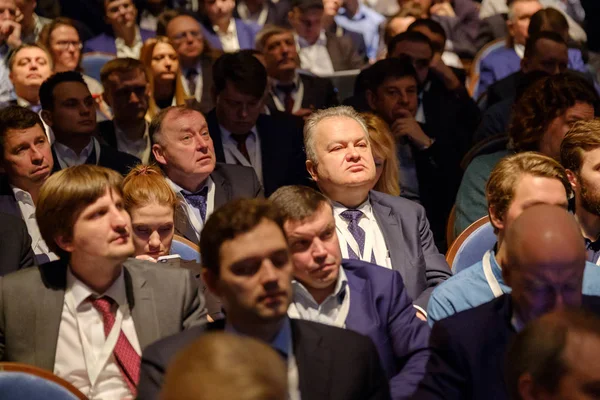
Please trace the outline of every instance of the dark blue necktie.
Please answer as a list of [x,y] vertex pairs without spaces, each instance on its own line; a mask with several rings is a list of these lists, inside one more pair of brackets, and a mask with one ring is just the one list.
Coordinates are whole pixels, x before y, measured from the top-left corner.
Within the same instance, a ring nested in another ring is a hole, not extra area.
[[181,192],[184,197],[189,204],[193,207],[199,210],[203,222],[205,221],[206,217],[207,203],[207,199],[208,187],[206,186],[199,191],[195,193],[187,193]]
[[[360,255],[364,253],[365,239],[365,232],[359,225],[360,218],[364,215],[362,211],[354,209],[348,209],[340,214],[342,218],[349,222],[348,225],[348,230],[357,242],[359,249],[360,253],[361,254],[356,254],[353,249],[348,242],[348,253],[350,259],[361,259]],[[371,262],[375,263],[373,251],[370,256]]]

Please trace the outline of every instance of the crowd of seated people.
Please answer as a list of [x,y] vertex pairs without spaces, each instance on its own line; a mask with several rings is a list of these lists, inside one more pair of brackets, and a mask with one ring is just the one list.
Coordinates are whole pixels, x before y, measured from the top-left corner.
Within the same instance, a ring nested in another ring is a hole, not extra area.
[[[90,400],[155,399],[309,400],[540,399],[597,394],[600,318],[600,96],[595,2],[583,0],[0,0],[0,378],[6,378],[2,362],[39,368],[69,383],[68,389]],[[471,261],[455,270],[454,261],[465,254]]]

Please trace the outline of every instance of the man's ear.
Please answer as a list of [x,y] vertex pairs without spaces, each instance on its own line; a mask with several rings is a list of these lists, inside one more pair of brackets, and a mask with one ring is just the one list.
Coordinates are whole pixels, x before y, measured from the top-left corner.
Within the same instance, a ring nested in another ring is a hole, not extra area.
[[162,165],[166,165],[167,163],[163,150],[160,144],[156,143],[152,145],[152,152],[157,162]]
[[502,230],[505,228],[503,218],[502,218],[498,215],[494,206],[489,206],[488,208],[488,212],[490,220],[492,226],[498,230]]
[[74,249],[74,246],[72,238],[65,235],[59,235],[54,238],[55,243],[63,250],[67,252],[72,253]]
[[313,181],[318,182],[318,178],[316,165],[310,160],[306,160],[305,164],[308,171]]
[[218,297],[221,298],[221,292],[218,286],[217,281],[218,283],[218,278],[214,273],[214,272],[207,268],[203,268],[202,271],[202,279],[207,288],[214,294]]
[[367,102],[371,110],[375,110],[376,108],[376,94],[371,91],[372,90],[367,89],[365,93]]
[[566,169],[566,173],[569,181],[573,190],[573,191],[577,191],[579,185],[578,184],[578,180],[577,176],[572,170],[568,169]]
[[53,122],[52,115],[49,110],[42,110],[41,112],[41,116],[44,121],[47,125],[51,127],[53,126]]

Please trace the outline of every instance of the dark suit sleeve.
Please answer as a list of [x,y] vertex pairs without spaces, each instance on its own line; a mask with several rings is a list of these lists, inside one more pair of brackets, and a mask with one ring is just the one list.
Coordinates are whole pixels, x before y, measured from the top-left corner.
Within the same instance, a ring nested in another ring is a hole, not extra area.
[[333,107],[339,105],[340,103],[337,91],[333,84],[331,80],[327,80],[326,91],[327,94],[325,103],[327,108],[329,107]]
[[465,359],[466,349],[463,349],[458,341],[454,340],[444,321],[439,321],[434,326],[432,330],[430,339],[431,355],[428,362],[425,376],[412,398],[415,400],[427,400],[431,399],[450,400],[463,400],[469,397],[466,390],[466,383],[469,378]]
[[399,273],[394,273],[391,288],[391,300],[388,318],[389,333],[397,362],[401,367],[396,375],[391,378],[389,383],[393,399],[406,399],[416,390],[417,386],[424,376],[429,354],[428,342],[429,338],[429,328],[427,324],[416,317],[412,302],[407,294]]
[[153,400],[158,399],[167,365],[168,361],[165,357],[165,352],[161,352],[157,343],[146,348],[143,352],[141,364],[140,375],[138,386],[138,391],[137,400]]
[[207,312],[205,300],[202,291],[192,273],[190,272],[185,274],[184,291],[184,306],[182,318],[182,329],[188,329],[193,326],[197,325],[206,321]]
[[369,376],[364,378],[369,383],[368,394],[366,392],[364,399],[375,400],[391,400],[390,393],[390,388],[385,372],[382,367],[380,359],[376,348],[372,341],[369,338],[366,342],[369,344],[368,351],[366,355]]
[[426,266],[426,280],[427,288],[420,294],[418,298],[413,302],[425,310],[427,309],[427,303],[435,286],[452,276],[451,270],[446,262],[444,257],[438,250],[435,244],[433,236],[424,209],[419,206],[418,211],[419,232],[423,254]]
[[4,361],[5,347],[5,331],[6,327],[5,325],[4,304],[3,281],[3,279],[0,275],[0,361]]
[[32,249],[32,241],[30,236],[24,224],[18,224],[21,231],[21,243],[19,263],[18,269],[22,269],[36,265],[35,259],[35,255]]
[[264,191],[263,187],[258,179],[257,175],[256,174],[252,168],[252,190],[254,194],[254,198],[264,198]]

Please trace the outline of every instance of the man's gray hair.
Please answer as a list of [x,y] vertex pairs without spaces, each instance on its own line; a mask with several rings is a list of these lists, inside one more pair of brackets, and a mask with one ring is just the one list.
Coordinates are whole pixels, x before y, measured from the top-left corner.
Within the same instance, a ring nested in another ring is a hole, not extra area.
[[514,21],[515,16],[514,11],[515,4],[521,2],[530,2],[534,1],[539,3],[539,0],[514,0],[508,5],[507,20],[512,21]]
[[362,116],[351,107],[347,106],[338,106],[316,111],[311,114],[306,121],[303,132],[304,138],[304,143],[307,159],[313,162],[314,166],[318,164],[314,144],[313,134],[318,124],[322,121],[329,118],[348,118],[356,121],[362,128],[368,139],[369,137],[369,132],[365,121]]

